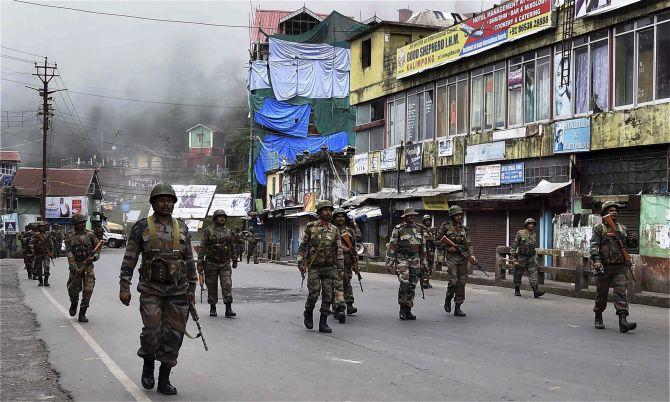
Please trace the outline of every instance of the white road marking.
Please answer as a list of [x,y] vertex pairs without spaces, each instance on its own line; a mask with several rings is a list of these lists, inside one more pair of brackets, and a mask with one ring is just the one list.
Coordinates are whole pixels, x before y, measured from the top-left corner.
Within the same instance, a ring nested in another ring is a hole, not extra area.
[[362,364],[362,362],[354,360],[345,359],[337,358],[330,358],[331,360],[343,362],[355,364]]
[[70,319],[68,311],[54,299],[46,289],[42,287],[42,291],[47,299],[67,318],[70,323],[96,354],[118,381],[123,385],[127,392],[131,394],[136,401],[151,401],[149,397],[141,390],[109,356],[94,339],[83,327],[79,322]]

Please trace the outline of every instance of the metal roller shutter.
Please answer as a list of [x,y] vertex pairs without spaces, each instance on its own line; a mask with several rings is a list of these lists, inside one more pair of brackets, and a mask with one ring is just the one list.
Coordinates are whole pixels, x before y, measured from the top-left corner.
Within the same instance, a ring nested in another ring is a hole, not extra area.
[[524,223],[527,218],[532,218],[536,220],[536,226],[534,231],[536,235],[537,241],[536,247],[540,247],[539,246],[540,220],[539,211],[509,211],[509,245],[511,245],[517,232],[524,227]]
[[467,214],[467,225],[472,246],[477,259],[486,271],[494,271],[496,255],[496,247],[501,246],[506,244],[506,224],[507,216],[506,211],[469,211]]
[[[635,233],[639,235],[640,215],[640,210],[638,209],[620,208],[617,215],[618,222],[625,226],[627,230],[628,235]],[[638,254],[638,247],[634,248],[628,247],[629,253]]]

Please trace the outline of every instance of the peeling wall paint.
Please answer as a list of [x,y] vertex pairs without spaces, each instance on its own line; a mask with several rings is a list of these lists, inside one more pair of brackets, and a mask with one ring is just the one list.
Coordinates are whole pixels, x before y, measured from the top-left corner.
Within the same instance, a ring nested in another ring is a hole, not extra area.
[[666,195],[642,195],[641,200],[640,225],[640,254],[645,256],[663,258],[669,261],[670,257],[670,196]]
[[670,102],[656,105],[650,105],[628,110],[595,114],[593,115],[591,125],[591,150],[597,150],[646,145],[661,144],[670,142]]
[[[564,213],[555,216],[553,220],[553,248],[569,251],[579,251],[583,257],[589,257],[589,244],[592,234],[593,227],[602,221],[600,216],[593,214],[587,214],[583,215],[579,214]],[[578,220],[576,227],[575,220]]]

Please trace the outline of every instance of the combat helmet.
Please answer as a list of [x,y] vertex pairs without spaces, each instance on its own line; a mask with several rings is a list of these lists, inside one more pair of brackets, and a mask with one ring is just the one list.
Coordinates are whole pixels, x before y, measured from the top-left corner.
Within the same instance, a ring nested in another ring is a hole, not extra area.
[[227,218],[227,214],[224,210],[218,209],[220,210],[217,210],[213,213],[213,217],[214,221],[218,216],[223,216]]
[[86,222],[86,217],[82,214],[76,213],[78,214],[74,214],[71,219],[72,220],[72,224],[75,225]]
[[531,218],[529,218],[525,220],[524,225],[525,226],[531,223],[536,224],[536,223],[535,219]]
[[422,217],[422,221],[429,220],[429,219],[432,220],[432,219],[431,215],[427,214],[426,214]]
[[613,201],[605,201],[607,202],[603,203],[601,210],[601,216],[604,216],[608,213],[606,212],[608,208],[613,206],[617,208],[617,211],[621,206],[621,205]]
[[456,205],[449,207],[449,216],[452,217],[458,214],[463,214],[463,211],[461,207],[457,205]]
[[170,196],[176,204],[177,200],[176,194],[174,188],[170,184],[164,183],[160,183],[155,185],[151,191],[150,196],[150,203],[153,202],[154,198],[160,196]]
[[45,221],[38,221],[36,224],[36,225],[38,228],[41,227],[47,227],[47,225]]
[[347,215],[346,210],[340,207],[339,207],[335,209],[333,213],[333,217],[338,216],[336,215],[341,214],[345,215],[345,218]]
[[408,216],[414,215],[415,216],[419,214],[413,209],[415,208],[406,208],[401,216],[401,218],[404,218]]
[[316,209],[317,214],[320,213],[321,210],[325,208],[331,208],[333,211],[334,209],[332,202],[328,200],[322,200],[324,201],[320,201],[317,205],[317,211]]

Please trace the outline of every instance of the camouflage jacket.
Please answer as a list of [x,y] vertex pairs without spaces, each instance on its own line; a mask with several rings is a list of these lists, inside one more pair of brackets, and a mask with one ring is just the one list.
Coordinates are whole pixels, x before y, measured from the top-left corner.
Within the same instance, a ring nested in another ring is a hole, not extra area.
[[444,235],[458,246],[462,247],[468,253],[472,254],[472,250],[466,227],[462,225],[457,225],[452,222],[447,222],[441,226],[438,234],[438,243],[437,248],[446,251],[448,256],[457,258],[462,256],[459,252],[454,253],[448,252],[448,248],[441,244],[439,241]]
[[200,252],[197,259],[201,262],[207,260],[208,262],[223,263],[229,262],[233,258],[235,251],[235,245],[233,233],[226,226],[215,225],[204,228],[201,254]]
[[424,230],[424,237],[425,237],[427,253],[430,254],[434,253],[435,249],[436,249],[437,245],[438,228],[428,227],[420,223],[415,224],[420,227]]
[[33,235],[34,234],[30,231],[22,231],[19,236],[19,240],[21,241],[21,245],[22,249],[25,254],[29,254],[32,252],[30,248],[30,242]]
[[30,246],[32,250],[36,256],[43,256],[51,254],[53,249],[53,245],[51,235],[47,232],[36,232],[32,237],[30,241]]
[[617,239],[621,240],[624,246],[633,247],[637,246],[637,241],[628,236],[626,226],[617,223],[617,230],[615,234],[611,236],[609,235],[610,229],[602,223],[595,226],[593,230],[590,242],[590,256],[593,261],[599,261],[603,264],[608,265],[621,265],[626,264],[625,258],[619,245]]
[[426,252],[425,230],[416,224],[410,225],[403,222],[397,225],[393,230],[391,237],[387,246],[387,260],[394,261],[419,258],[422,260],[425,258],[427,251]]
[[320,220],[308,223],[302,236],[298,250],[298,258],[299,262],[306,261],[308,268],[317,267],[331,267],[335,266],[341,270],[343,269],[344,259],[339,231],[336,226],[330,223],[322,223]]
[[[148,293],[163,296],[169,296],[185,294],[189,286],[195,287],[197,280],[197,274],[187,225],[180,219],[176,219],[179,231],[176,237],[178,248],[174,251],[173,220],[164,225],[156,219],[154,223],[156,231],[157,243],[153,248],[148,218],[144,218],[136,222],[130,233],[120,272],[120,280],[131,282],[134,270],[141,254],[140,277],[137,289],[141,293]],[[161,269],[166,269],[171,283],[157,281],[153,275]]]
[[[97,244],[98,240],[92,231],[86,230],[79,232],[75,230],[66,237],[65,242],[66,246],[68,263],[73,267],[83,263],[91,255]],[[97,261],[100,255],[98,250],[93,256],[93,261]]]
[[536,256],[536,244],[537,238],[535,233],[525,228],[518,231],[515,237],[511,246],[511,253],[512,257],[516,258],[525,259],[530,259]]
[[343,249],[343,259],[345,267],[351,267],[354,262],[354,258],[357,258],[356,250],[356,246],[357,240],[355,235],[355,231],[350,227],[346,225],[342,227],[337,227],[341,238],[342,247],[348,247],[344,239],[345,233],[348,240],[351,244],[351,249],[347,252]]
[[251,248],[255,247],[258,242],[261,241],[261,238],[257,235],[254,233],[249,233],[247,237],[248,244],[250,248]]

